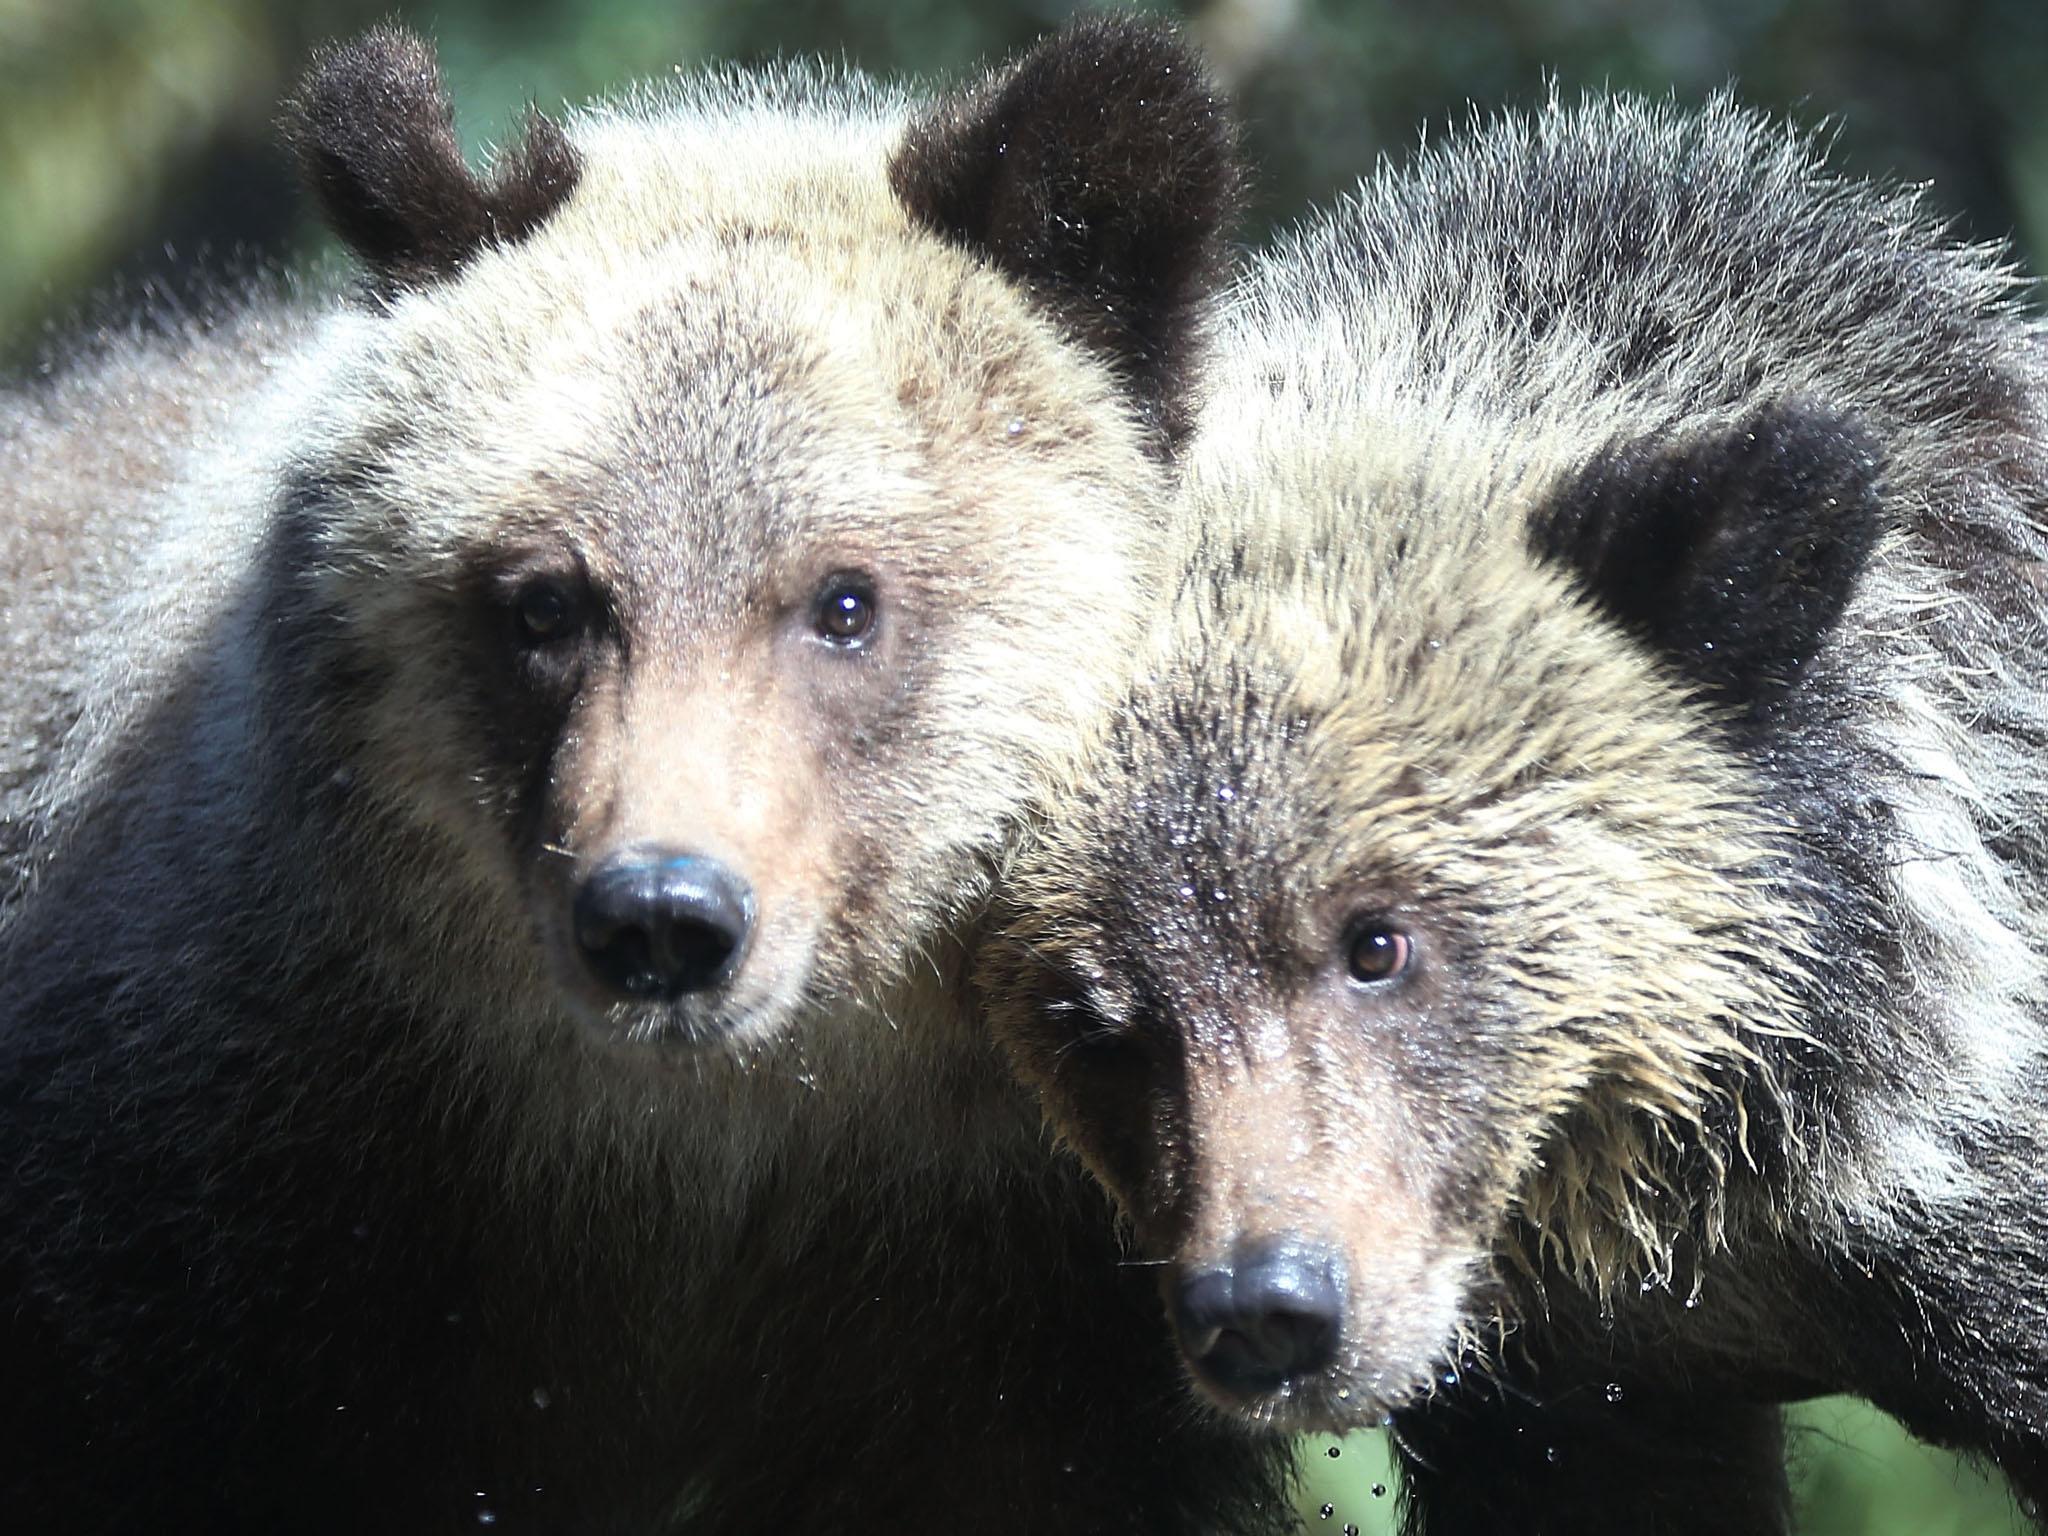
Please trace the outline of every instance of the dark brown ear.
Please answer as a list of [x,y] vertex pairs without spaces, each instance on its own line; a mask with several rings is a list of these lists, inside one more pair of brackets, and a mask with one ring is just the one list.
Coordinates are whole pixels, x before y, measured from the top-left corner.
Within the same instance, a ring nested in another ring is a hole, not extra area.
[[1531,528],[1535,551],[1570,568],[1602,606],[1654,644],[1688,677],[1728,701],[1758,709],[1790,687],[1841,616],[1884,529],[1879,444],[1856,418],[1809,402],[1787,401],[1764,406],[1742,422],[1686,440],[1619,445],[1581,470]]
[[486,244],[517,242],[538,227],[573,191],[579,172],[577,156],[558,126],[536,111],[529,114],[522,143],[502,157],[490,181],[481,181],[464,162],[454,131],[454,114],[431,45],[403,29],[381,25],[352,42],[320,51],[283,111],[283,129],[327,221],[387,289],[421,286],[449,276]]
[[1243,196],[1235,126],[1199,60],[1168,27],[1142,18],[1097,16],[1077,20],[976,84],[941,100],[910,128],[890,167],[891,186],[913,215],[928,228],[982,254],[1021,284],[1077,337],[1111,363],[1145,415],[1171,442],[1185,432],[1202,308],[1226,269],[1226,244]]

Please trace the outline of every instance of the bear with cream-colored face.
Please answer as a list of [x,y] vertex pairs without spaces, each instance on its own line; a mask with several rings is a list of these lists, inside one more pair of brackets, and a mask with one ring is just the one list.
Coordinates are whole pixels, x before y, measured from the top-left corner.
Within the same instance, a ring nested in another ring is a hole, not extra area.
[[1002,849],[1049,774],[1093,736],[1158,579],[1166,455],[1186,430],[1191,372],[1237,186],[1230,129],[1187,51],[1159,27],[1115,19],[1081,22],[974,84],[931,100],[807,67],[709,74],[525,127],[484,176],[463,163],[431,51],[392,28],[321,56],[285,116],[306,179],[363,277],[335,299],[251,295],[68,360],[54,381],[0,401],[0,474],[9,502],[0,774],[0,1266],[9,1371],[0,1489],[25,1528],[265,1530],[1163,1530],[1281,1519],[1277,1458],[1172,1409],[1177,1367],[1142,1274],[1122,1268],[1101,1202],[1042,1142],[975,1027],[961,961]]
[[2048,348],[1993,253],[1950,243],[1906,194],[1835,177],[1803,138],[1718,100],[1696,116],[1620,99],[1472,127],[1277,244],[1244,279],[1184,482],[1182,577],[1115,727],[1009,872],[1007,927],[984,965],[999,1034],[1057,1128],[1112,1192],[1152,1262],[1199,1393],[1257,1430],[1394,1428],[1413,1531],[1769,1532],[1789,1521],[1777,1403],[1829,1391],[1865,1395],[1928,1438],[1989,1455],[2037,1502],[2048,1490],[2042,1050],[2048,1041],[2047,632],[2040,619],[2048,510]]

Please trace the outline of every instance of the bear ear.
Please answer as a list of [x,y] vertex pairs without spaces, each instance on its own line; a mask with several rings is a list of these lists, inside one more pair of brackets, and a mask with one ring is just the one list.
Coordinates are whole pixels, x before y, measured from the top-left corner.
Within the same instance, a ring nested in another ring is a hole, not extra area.
[[454,133],[454,115],[432,47],[406,30],[382,25],[353,42],[320,51],[283,111],[282,129],[331,228],[361,257],[385,291],[424,285],[451,275],[487,243],[516,242],[537,229],[574,189],[580,172],[575,152],[558,126],[539,112],[529,112],[522,144],[502,157],[490,181],[481,181],[464,161]]
[[1645,636],[1698,684],[1734,703],[1759,708],[1790,687],[1840,617],[1883,529],[1878,445],[1856,419],[1799,401],[1765,406],[1745,422],[1689,441],[1620,447],[1578,473],[1532,529],[1535,551],[1572,569],[1612,614]]
[[910,128],[890,164],[890,185],[916,221],[984,256],[1020,283],[1071,332],[1111,363],[1151,423],[1173,442],[1185,432],[1202,305],[1226,271],[1226,243],[1243,196],[1236,130],[1219,93],[1190,49],[1166,26],[1137,17],[1097,17],[1076,20],[985,79],[939,101]]

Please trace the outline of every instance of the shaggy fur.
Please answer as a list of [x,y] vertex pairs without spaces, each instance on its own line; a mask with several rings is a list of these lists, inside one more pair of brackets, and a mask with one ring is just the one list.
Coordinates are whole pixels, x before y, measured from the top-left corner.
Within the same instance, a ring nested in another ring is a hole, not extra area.
[[[1343,1328],[1330,1364],[1249,1396],[1202,1383],[1250,1423],[1294,1429],[1391,1422],[1405,1457],[1415,1531],[1769,1531],[1787,1521],[1777,1402],[1820,1391],[1863,1394],[1931,1440],[1988,1455],[2031,1500],[2048,1495],[2048,1158],[2048,992],[2048,624],[2043,623],[2048,347],[1997,252],[1952,244],[1910,194],[1832,176],[1810,140],[1718,101],[1694,116],[1625,99],[1471,127],[1280,244],[1244,285],[1222,377],[1195,439],[1184,502],[1197,547],[1114,738],[1016,870],[1014,919],[985,969],[1015,1065],[1117,1198],[1175,1295],[1181,1277],[1275,1242],[1320,1245],[1342,1274]],[[1412,964],[1393,981],[1356,980],[1349,946],[1375,930],[1411,940]]]
[[[1151,360],[1181,358],[1232,200],[1228,129],[1183,48],[1153,27],[1082,23],[998,78],[1113,52],[1167,109],[1105,96],[1075,156],[1113,186],[1144,178],[1146,159],[1211,166],[1164,275],[1138,209],[1092,270],[1042,266],[997,231],[939,232],[892,188],[892,167],[961,135],[952,181],[1015,179],[976,132],[988,84],[931,103],[807,68],[708,76],[576,114],[483,179],[460,164],[427,50],[388,29],[320,59],[290,123],[329,214],[369,267],[368,292],[336,302],[257,300],[108,344],[0,409],[7,587],[0,595],[0,821],[8,903],[0,923],[1,1492],[11,1520],[36,1531],[742,1531],[1260,1529],[1285,1517],[1282,1460],[1178,1406],[1178,1367],[1142,1271],[1121,1267],[1099,1196],[1052,1158],[969,1016],[959,963],[1006,832],[1056,762],[1087,739],[1158,572],[1157,402],[1187,388]],[[614,1002],[578,963],[566,914],[583,876],[612,850],[643,841],[698,850],[745,874],[758,909],[745,961],[728,984],[669,1003]],[[1155,286],[1163,318],[1109,358],[1064,329],[1091,294]],[[876,614],[861,646],[823,644],[818,604],[851,572]],[[1071,91],[1005,107],[1047,144],[1078,105]],[[536,589],[575,617],[537,642],[518,618]],[[1056,217],[1070,188],[1020,183]]]

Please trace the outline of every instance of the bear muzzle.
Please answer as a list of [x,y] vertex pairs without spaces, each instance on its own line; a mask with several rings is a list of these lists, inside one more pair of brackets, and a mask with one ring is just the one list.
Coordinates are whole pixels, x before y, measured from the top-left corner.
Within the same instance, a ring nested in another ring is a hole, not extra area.
[[1250,1398],[1282,1390],[1291,1383],[1326,1370],[1334,1362],[1344,1323],[1343,1259],[1335,1251],[1293,1236],[1238,1249],[1226,1262],[1182,1273],[1173,1298],[1175,1323],[1184,1352],[1198,1377],[1227,1397]]
[[717,860],[661,846],[639,844],[609,856],[584,879],[573,900],[574,944],[588,971],[611,996],[625,1002],[668,1002],[723,986],[738,974],[754,924],[755,900],[748,882]]

